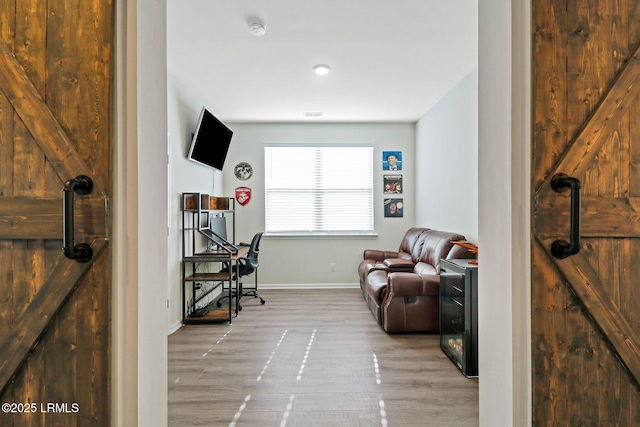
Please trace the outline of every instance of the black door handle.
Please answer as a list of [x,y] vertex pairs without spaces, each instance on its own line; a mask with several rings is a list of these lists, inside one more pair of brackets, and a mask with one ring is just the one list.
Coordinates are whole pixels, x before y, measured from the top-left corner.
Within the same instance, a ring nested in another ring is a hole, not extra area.
[[565,174],[560,173],[553,176],[551,182],[551,188],[557,192],[563,192],[569,189],[571,190],[570,225],[570,243],[563,240],[557,240],[552,243],[551,248],[551,252],[553,256],[559,259],[563,259],[569,256],[577,254],[580,250],[580,241],[581,205],[580,194],[581,184],[579,180],[573,177],[570,177]]
[[90,261],[93,255],[93,251],[90,245],[86,243],[81,243],[74,246],[74,193],[81,195],[89,194],[93,189],[93,182],[91,178],[85,175],[80,175],[73,179],[66,181],[63,190],[63,252],[66,257],[77,261],[83,263]]

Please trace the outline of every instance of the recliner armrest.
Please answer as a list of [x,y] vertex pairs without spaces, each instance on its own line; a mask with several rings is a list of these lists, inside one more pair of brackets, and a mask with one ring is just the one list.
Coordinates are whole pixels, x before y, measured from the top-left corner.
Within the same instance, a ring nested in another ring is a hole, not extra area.
[[393,272],[411,272],[415,265],[411,260],[400,258],[388,258],[383,261],[383,264],[388,267],[389,270]]
[[385,264],[381,263],[368,263],[364,268],[364,274],[365,278],[370,272],[380,270],[389,271],[389,269]]
[[399,258],[390,258],[385,260],[373,263],[367,263],[363,269],[365,278],[369,273],[373,271],[382,270],[389,272],[387,273],[396,272],[411,272],[414,266],[414,265],[411,261]]
[[371,249],[366,249],[363,255],[363,259],[369,259],[381,262],[388,258],[398,258],[398,252],[392,251],[386,251]]
[[415,273],[397,272],[392,272],[388,277],[389,293],[395,296],[402,296],[439,295],[440,283],[440,275],[420,275]]

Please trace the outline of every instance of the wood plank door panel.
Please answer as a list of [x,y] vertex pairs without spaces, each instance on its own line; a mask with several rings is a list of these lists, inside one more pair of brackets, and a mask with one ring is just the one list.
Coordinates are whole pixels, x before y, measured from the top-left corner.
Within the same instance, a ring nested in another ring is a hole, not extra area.
[[[640,0],[582,1],[541,0],[534,2],[534,130],[532,175],[534,243],[532,285],[533,417],[535,425],[640,425],[640,291],[638,287],[640,272],[640,68]],[[556,239],[569,240],[570,194],[555,192],[549,184],[556,173],[564,173],[581,181],[581,249],[578,254],[562,259],[555,258],[549,249]]]
[[[109,205],[111,189],[111,85],[113,22],[113,2],[109,0],[5,0],[0,3],[0,355],[0,403],[35,404],[32,411],[0,412],[0,426],[105,426],[110,424],[110,302],[111,290],[109,242]],[[84,264],[62,256],[62,190],[64,182],[79,175],[90,175],[96,188],[88,195],[75,197],[75,241],[90,243],[94,251],[92,260]]]

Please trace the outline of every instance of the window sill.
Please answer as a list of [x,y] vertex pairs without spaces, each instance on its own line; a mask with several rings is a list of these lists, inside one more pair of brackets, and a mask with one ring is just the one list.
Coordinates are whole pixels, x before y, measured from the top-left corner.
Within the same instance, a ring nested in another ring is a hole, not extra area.
[[374,231],[368,232],[344,231],[336,231],[334,232],[265,232],[264,236],[271,238],[283,238],[287,239],[291,238],[295,239],[296,238],[373,238],[378,237],[378,233]]

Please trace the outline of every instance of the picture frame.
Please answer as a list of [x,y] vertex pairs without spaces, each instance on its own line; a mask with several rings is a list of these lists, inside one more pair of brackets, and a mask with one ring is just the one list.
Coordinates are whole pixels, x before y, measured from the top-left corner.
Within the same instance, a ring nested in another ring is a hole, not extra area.
[[383,175],[383,190],[384,194],[402,194],[403,190],[402,183],[402,175]]
[[383,170],[402,170],[402,151],[382,151],[382,162]]
[[403,211],[404,207],[403,198],[384,198],[384,217],[403,217]]

